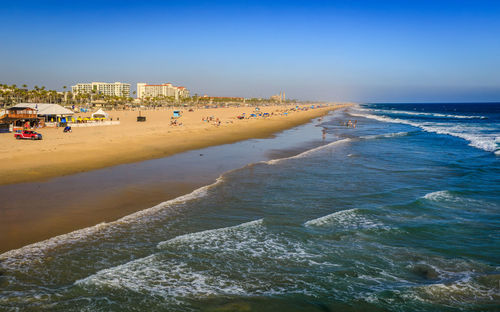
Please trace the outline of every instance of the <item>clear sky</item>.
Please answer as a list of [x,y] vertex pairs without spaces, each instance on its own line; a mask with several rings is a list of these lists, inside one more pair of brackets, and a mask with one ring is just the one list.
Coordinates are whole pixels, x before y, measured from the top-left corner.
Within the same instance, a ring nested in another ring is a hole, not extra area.
[[288,98],[339,101],[374,102],[465,101],[500,101],[500,1],[423,0],[377,1],[368,0],[324,1],[125,1],[10,1],[0,0],[0,83],[37,85],[59,90],[78,82],[102,81],[131,83],[134,90],[137,82],[161,83],[168,82],[188,87],[192,93],[225,96],[266,97],[284,90]]

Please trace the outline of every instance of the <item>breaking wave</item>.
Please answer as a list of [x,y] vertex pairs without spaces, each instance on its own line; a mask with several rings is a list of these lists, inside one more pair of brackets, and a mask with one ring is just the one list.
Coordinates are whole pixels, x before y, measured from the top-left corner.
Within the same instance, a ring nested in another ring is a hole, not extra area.
[[495,302],[500,302],[500,294],[498,291],[498,285],[500,282],[500,275],[496,274],[484,275],[474,276],[468,275],[465,277],[455,281],[446,283],[437,283],[416,288],[417,298],[423,301],[448,305],[458,306],[462,307],[466,304],[491,304]]
[[378,221],[373,218],[369,218],[361,213],[361,210],[354,208],[352,209],[338,211],[328,215],[315,219],[305,222],[303,226],[310,227],[333,227],[340,230],[367,229],[379,228],[382,229],[389,229],[389,227]]
[[337,145],[351,141],[351,139],[347,138],[336,141],[308,150],[296,155],[288,157],[276,159],[274,159],[267,161],[262,162],[268,164],[270,165],[278,163],[285,160],[296,159],[306,157],[317,152],[334,146]]
[[409,132],[399,132],[395,133],[392,133],[375,135],[363,136],[359,137],[362,139],[374,139],[385,138],[400,137],[407,136],[411,133]]
[[[182,235],[158,244],[159,252],[149,256],[118,266],[100,271],[86,278],[76,281],[75,285],[86,287],[133,291],[138,293],[161,297],[168,301],[178,303],[187,298],[199,298],[217,295],[273,295],[287,293],[306,293],[316,286],[302,281],[295,281],[288,275],[277,272],[275,268],[286,267],[316,265],[318,259],[323,255],[310,251],[303,243],[291,240],[267,229],[262,219],[238,225]],[[271,277],[269,272],[276,272]]]
[[500,147],[499,149],[500,137],[496,134],[488,134],[480,131],[494,130],[486,127],[469,126],[462,124],[452,124],[428,122],[418,122],[397,118],[393,118],[365,113],[366,110],[356,109],[358,113],[350,111],[349,114],[353,116],[369,118],[383,122],[398,123],[410,125],[421,129],[427,132],[429,132],[448,135],[460,138],[468,141],[470,146],[490,152],[494,152],[496,155],[500,155]]
[[455,199],[451,194],[449,191],[435,191],[437,192],[432,192],[425,195],[422,197],[425,199],[433,201],[454,200]]
[[152,207],[130,214],[115,221],[106,223],[104,222],[96,225],[53,237],[46,240],[27,245],[18,249],[14,249],[6,252],[0,255],[0,265],[3,267],[16,268],[17,270],[24,271],[27,263],[38,260],[51,250],[63,245],[72,245],[82,241],[88,240],[92,237],[100,237],[112,234],[118,227],[132,223],[149,223],[160,212],[179,204],[206,196],[209,189],[223,182],[224,178],[221,175],[214,183],[199,188],[185,195],[164,202]]
[[482,200],[479,200],[472,198],[465,197],[446,190],[438,191],[429,193],[423,196],[422,198],[429,201],[437,202],[437,203],[441,202],[453,204],[452,206],[465,206],[469,208],[474,207],[480,209],[484,209],[489,210],[487,209],[498,207],[494,203]]
[[423,116],[433,117],[446,118],[467,119],[487,119],[487,117],[486,116],[474,115],[464,115],[444,114],[440,113],[420,112],[402,111],[394,110],[372,109],[360,109],[363,110],[377,112],[379,112],[385,114],[398,114],[402,115]]

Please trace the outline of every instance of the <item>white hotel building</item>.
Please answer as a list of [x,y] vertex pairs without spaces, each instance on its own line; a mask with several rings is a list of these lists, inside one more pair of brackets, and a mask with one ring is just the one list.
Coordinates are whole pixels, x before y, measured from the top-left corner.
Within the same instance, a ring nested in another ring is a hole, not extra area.
[[145,83],[137,83],[137,98],[142,99],[147,97],[151,97],[151,98],[159,96],[173,97],[177,100],[180,98],[184,98],[190,96],[189,90],[184,87],[180,87],[174,86],[170,83],[166,83],[158,85],[154,85]]
[[118,82],[111,83],[101,82],[93,82],[89,83],[79,83],[71,87],[74,94],[83,93],[91,93],[94,89],[96,93],[110,96],[125,96],[130,97],[130,84]]

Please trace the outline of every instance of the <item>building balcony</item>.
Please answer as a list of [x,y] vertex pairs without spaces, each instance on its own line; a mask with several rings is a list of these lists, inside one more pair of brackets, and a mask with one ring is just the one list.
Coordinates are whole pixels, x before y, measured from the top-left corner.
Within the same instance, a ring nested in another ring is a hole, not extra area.
[[7,118],[16,119],[33,119],[37,118],[37,114],[29,113],[8,113],[3,116],[6,116]]

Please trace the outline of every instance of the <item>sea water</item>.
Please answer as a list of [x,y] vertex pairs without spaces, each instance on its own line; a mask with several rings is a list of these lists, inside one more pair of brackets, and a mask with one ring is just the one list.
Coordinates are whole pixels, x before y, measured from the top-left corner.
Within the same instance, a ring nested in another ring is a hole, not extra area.
[[[226,172],[210,184],[185,195],[109,223],[104,223],[0,254],[0,310],[91,311],[407,311],[498,311],[500,306],[500,168],[498,149],[500,130],[500,104],[367,104],[332,113],[321,120],[301,128],[310,144],[303,142],[295,148]],[[290,135],[285,132],[277,138],[262,140],[262,144],[269,146]]]

